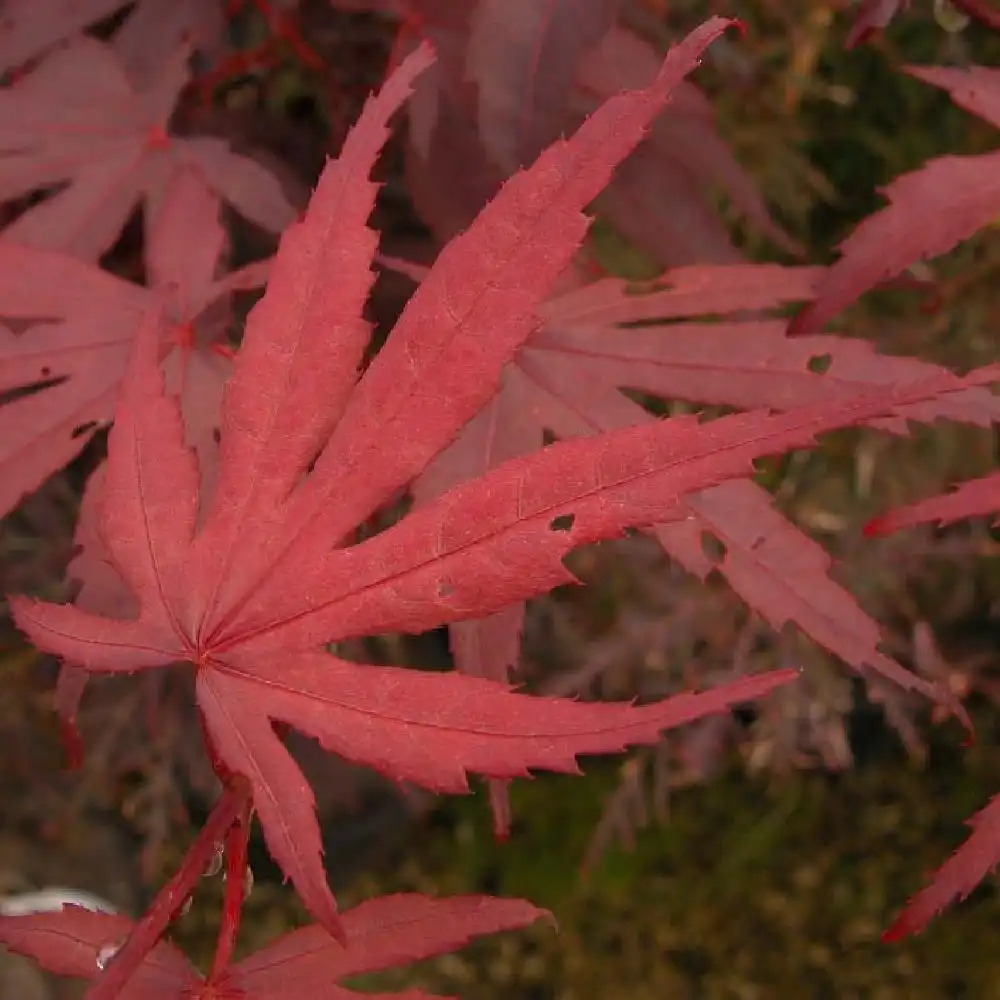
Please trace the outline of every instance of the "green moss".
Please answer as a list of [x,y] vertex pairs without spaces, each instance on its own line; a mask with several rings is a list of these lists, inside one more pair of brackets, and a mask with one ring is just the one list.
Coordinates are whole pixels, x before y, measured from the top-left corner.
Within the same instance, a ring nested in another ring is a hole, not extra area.
[[558,933],[541,926],[527,933],[479,943],[464,953],[359,981],[369,989],[416,985],[477,1000],[515,995],[564,1000],[681,997],[704,1000],[785,996],[914,1000],[992,996],[1000,969],[1000,900],[990,884],[936,922],[923,936],[891,947],[879,937],[907,896],[920,887],[922,873],[940,864],[964,836],[964,819],[994,792],[1000,752],[990,746],[958,751],[953,730],[939,732],[928,769],[920,770],[891,753],[874,764],[843,775],[800,774],[769,787],[739,774],[675,796],[669,824],[639,832],[634,852],[614,848],[586,882],[578,878],[578,866],[607,792],[615,785],[617,767],[604,763],[585,779],[543,777],[515,787],[516,834],[508,845],[491,841],[483,797],[447,803],[431,828],[417,839],[417,851],[394,871],[366,880],[358,895],[403,888],[442,892],[481,891],[527,896],[551,909],[559,921]]

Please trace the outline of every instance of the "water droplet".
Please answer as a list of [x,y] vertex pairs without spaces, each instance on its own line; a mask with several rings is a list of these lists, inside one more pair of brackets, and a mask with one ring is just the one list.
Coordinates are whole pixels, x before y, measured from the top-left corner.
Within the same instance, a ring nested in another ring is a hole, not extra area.
[[214,846],[214,853],[204,873],[204,877],[212,877],[218,874],[223,865],[224,851],[224,844],[221,842],[217,842]]
[[99,970],[104,970],[121,949],[123,943],[122,939],[117,941],[107,942],[99,946],[96,955],[96,965]]

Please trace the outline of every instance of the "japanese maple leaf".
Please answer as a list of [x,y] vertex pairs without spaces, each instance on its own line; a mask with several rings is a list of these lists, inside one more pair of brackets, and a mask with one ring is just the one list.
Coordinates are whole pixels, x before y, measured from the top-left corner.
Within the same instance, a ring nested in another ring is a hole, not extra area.
[[[954,901],[966,898],[1000,862],[1000,794],[968,821],[973,830],[971,836],[934,875],[929,885],[914,896],[884,935],[884,940],[893,941],[923,930],[932,919]],[[1000,511],[1000,471],[964,483],[949,494],[933,498],[890,512],[871,522],[865,530],[870,534],[883,534],[908,526],[933,520],[942,523],[950,523],[961,518]]]
[[197,448],[208,470],[224,381],[230,362],[217,348],[224,347],[231,291],[259,286],[266,280],[266,262],[217,276],[227,237],[218,219],[218,201],[192,170],[176,171],[165,192],[146,251],[149,287],[139,286],[67,254],[0,242],[0,317],[12,326],[0,329],[0,392],[15,395],[0,408],[0,516],[10,511],[26,494],[73,458],[100,427],[109,424],[133,339],[144,311],[161,308],[166,320],[162,348],[172,385],[181,389],[188,421],[188,443]]
[[921,932],[934,917],[955,901],[965,899],[1000,862],[1000,795],[997,795],[981,810],[968,821],[974,832],[955,853],[934,875],[929,885],[912,898],[883,936],[886,941],[897,941],[908,935]]
[[891,511],[871,521],[866,527],[866,533],[873,536],[887,534],[901,528],[934,521],[941,525],[948,524],[964,518],[1000,512],[1000,472],[994,472],[985,476],[962,483],[949,493],[925,499]]
[[887,27],[899,12],[909,6],[909,0],[861,0],[851,29],[847,36],[846,47],[851,49],[868,40],[874,33]]
[[[0,390],[34,390],[0,407],[0,466],[4,473],[0,497],[0,514],[6,513],[23,496],[72,458],[100,428],[110,423],[131,344],[144,309],[160,308],[166,321],[159,347],[168,381],[179,393],[186,420],[187,443],[198,452],[203,482],[210,484],[214,476],[222,387],[230,369],[227,335],[231,324],[231,292],[264,285],[271,261],[263,260],[221,276],[217,274],[228,243],[218,217],[218,202],[190,168],[177,172],[169,183],[146,251],[147,289],[62,253],[0,244],[0,315],[23,324],[44,315],[51,320],[0,340]],[[105,472],[100,467],[86,484],[74,540],[78,551],[68,568],[68,575],[81,585],[76,603],[90,611],[128,617],[136,612],[133,597],[110,564],[97,530],[97,510]],[[75,718],[87,675],[80,667],[64,666],[58,676],[57,703],[71,747],[75,745]]]
[[[648,140],[626,162],[615,183],[610,185],[596,205],[622,233],[666,266],[695,262],[734,263],[742,257],[732,245],[727,226],[716,209],[715,192],[724,191],[734,210],[785,251],[798,254],[802,249],[772,218],[754,179],[747,173],[718,129],[714,110],[705,92],[688,80],[678,89],[669,111],[653,125]],[[602,100],[623,87],[640,86],[654,75],[658,59],[654,48],[630,31],[616,25],[581,60],[570,110],[575,115],[585,114],[596,100]]]
[[[321,926],[313,925],[289,933],[217,975],[203,976],[172,943],[161,941],[149,952],[134,976],[118,995],[123,1000],[278,1000],[292,995],[324,1000],[347,1000],[369,996],[338,984],[347,977],[376,972],[457,950],[480,936],[524,927],[549,914],[525,901],[481,896],[458,896],[438,899],[416,894],[396,894],[371,899],[343,914],[347,945],[336,943]],[[59,912],[0,918],[0,941],[13,952],[32,957],[45,968],[59,975],[94,981],[132,928],[130,919],[68,905]],[[401,994],[378,994],[385,999],[398,996],[407,1000],[434,1000],[422,990],[409,990]]]
[[193,167],[206,185],[252,222],[272,232],[280,232],[297,214],[275,178],[257,162],[232,152],[225,141],[208,137],[176,137],[167,132],[168,119],[190,75],[185,65],[186,49],[175,50],[156,79],[138,89],[110,44],[81,35],[50,54],[19,80],[0,91],[0,199],[8,200],[59,186],[59,190],[28,209],[2,231],[4,241],[62,250],[85,259],[96,259],[113,244],[131,213],[143,202],[148,233],[169,179],[178,169]]
[[[888,26],[898,13],[911,9],[910,0],[861,0],[854,24],[848,36],[847,47],[852,48],[865,41],[877,31]],[[994,29],[1000,29],[1000,12],[991,0],[947,0],[946,3],[935,4],[934,12],[939,24],[951,31],[960,30],[971,19]]]
[[[73,608],[14,602],[19,623],[37,643],[92,671],[128,671],[186,660],[197,665],[199,703],[220,765],[249,779],[270,848],[320,921],[336,927],[334,904],[323,878],[312,797],[272,729],[271,719],[289,722],[345,756],[438,791],[464,791],[467,770],[508,778],[534,767],[573,769],[574,755],[654,739],[662,729],[765,691],[790,677],[783,673],[639,708],[530,699],[487,681],[350,665],[320,650],[325,642],[385,629],[421,631],[458,618],[485,613],[569,579],[560,558],[571,548],[672,509],[680,492],[744,471],[753,454],[810,441],[817,430],[884,408],[883,400],[784,419],[757,414],[701,429],[691,420],[566,446],[542,457],[529,456],[445,497],[368,542],[338,551],[333,545],[408,481],[485,401],[509,356],[534,327],[533,306],[570,259],[587,226],[579,211],[635,142],[674,84],[726,22],[715,19],[675,50],[653,88],[616,99],[509,185],[471,230],[444,253],[357,390],[351,391],[369,329],[358,317],[370,283],[371,237],[364,225],[374,192],[367,170],[385,134],[384,120],[406,94],[409,78],[428,61],[425,50],[410,60],[365,113],[339,161],[327,168],[306,221],[286,234],[266,296],[253,312],[224,408],[219,480],[203,526],[198,530],[198,478],[176,405],[162,393],[152,334],[141,339],[111,437],[101,527],[111,558],[136,595],[141,610],[136,620],[112,621]],[[339,266],[335,291],[323,281],[332,263]],[[334,322],[337,336],[316,337]],[[407,446],[385,448],[398,434]]]
[[[389,627],[419,631],[544,590],[568,577],[559,557],[571,547],[647,517],[646,495],[598,513],[655,454],[643,436],[622,443],[627,465],[613,474],[600,462],[600,442],[547,463],[528,462],[447,498],[364,545],[338,550],[335,543],[410,480],[488,398],[504,364],[535,325],[533,307],[569,261],[587,227],[580,210],[604,183],[706,45],[728,23],[716,18],[674,51],[652,88],[610,101],[572,140],[549,149],[530,172],[511,181],[468,233],[449,248],[405,311],[387,348],[352,392],[370,330],[360,315],[371,281],[372,233],[364,226],[376,190],[367,175],[386,133],[385,120],[408,93],[410,79],[430,62],[426,48],[410,59],[367,109],[339,159],[326,169],[307,219],[285,235],[267,293],[252,315],[224,405],[218,482],[199,531],[199,477],[176,402],[163,393],[153,324],[139,342],[111,435],[100,528],[111,559],[136,596],[138,618],[118,622],[68,607],[15,602],[19,624],[40,644],[89,671],[129,671],[186,660],[197,665],[199,703],[221,766],[249,778],[270,848],[321,922],[336,927],[335,907],[323,877],[312,796],[272,729],[271,719],[287,721],[349,757],[442,792],[463,790],[466,770],[510,778],[533,766],[572,770],[576,754],[654,738],[663,728],[765,691],[789,675],[754,679],[728,689],[641,708],[533,700],[487,682],[349,665],[321,651],[323,643]],[[825,415],[763,433],[772,448],[810,436],[830,419]],[[575,531],[551,531],[547,524],[581,493],[587,498]],[[743,467],[749,456],[738,449],[695,474],[717,482],[731,461]],[[730,433],[751,438],[750,454],[760,452],[761,427],[736,424]],[[677,429],[696,447],[699,430]]]
[[[1000,216],[1000,151],[974,156],[946,156],[931,160],[921,168],[899,176],[882,190],[891,203],[863,221],[839,247],[841,255],[817,288],[816,299],[793,320],[793,334],[813,332],[871,288],[898,275],[918,260],[943,254]],[[940,67],[909,67],[907,71],[918,79],[947,90],[957,104],[1000,128],[1000,69],[981,67],[964,69]]]
[[[139,0],[115,36],[114,44],[130,69],[138,72],[161,63],[165,53],[172,53],[183,41],[201,47],[220,36],[225,26],[221,4],[215,0]],[[20,67],[127,6],[127,0],[5,0],[0,28],[0,74]]]
[[488,151],[508,172],[532,160],[560,133],[575,84],[580,60],[615,25],[622,0],[478,0],[471,15],[467,59],[468,73],[477,86],[479,128]]
[[[779,671],[649,705],[588,704],[520,695],[491,680],[348,663],[325,651],[330,642],[386,631],[421,632],[462,618],[480,617],[571,580],[562,559],[574,547],[674,516],[685,494],[744,474],[757,455],[813,445],[816,434],[967,387],[955,377],[936,378],[781,414],[752,411],[705,425],[686,417],[565,443],[512,461],[450,491],[371,539],[344,547],[350,533],[410,482],[494,393],[504,366],[536,326],[535,308],[578,249],[589,222],[582,213],[708,43],[730,23],[715,17],[672,50],[652,87],[615,98],[506,185],[469,230],[444,250],[360,382],[356,374],[371,333],[361,314],[372,280],[373,233],[365,225],[376,191],[367,175],[387,133],[386,122],[431,57],[419,47],[368,104],[338,159],[327,164],[305,219],[284,233],[265,296],[254,309],[224,398],[217,482],[210,498],[200,497],[198,470],[176,400],[165,393],[157,362],[157,330],[149,322],[137,342],[110,436],[100,527],[111,560],[135,595],[140,613],[118,621],[69,606],[14,599],[15,620],[37,646],[94,672],[131,672],[185,662],[195,666],[197,698],[212,755],[223,781],[246,782],[271,852],[320,923],[338,933],[336,906],[325,880],[312,793],[272,726],[285,722],[349,759],[437,792],[466,792],[468,772],[509,779],[537,768],[574,772],[577,756],[656,740],[662,730],[758,696],[793,678],[795,671]],[[989,368],[970,377],[973,383],[998,376]]]
[[[657,396],[746,409],[766,404],[784,410],[812,401],[846,399],[870,388],[944,375],[941,368],[912,359],[878,356],[867,342],[825,335],[788,339],[783,321],[753,319],[669,324],[670,319],[758,310],[809,297],[822,270],[761,265],[679,267],[643,289],[612,278],[590,283],[551,298],[542,308],[543,326],[505,370],[499,393],[419,479],[414,492],[419,504],[507,459],[537,449],[547,431],[565,439],[653,421],[653,415],[620,393],[625,388]],[[768,491],[748,480],[725,482],[680,500],[685,516],[652,529],[665,551],[702,579],[718,569],[745,602],[778,630],[790,622],[860,671],[870,671],[931,696],[944,695],[880,651],[881,631],[848,591],[829,578],[830,556],[774,508]],[[471,675],[503,680],[519,658],[524,605],[513,605],[485,619],[457,622],[451,626],[451,645],[458,668]],[[984,389],[971,389],[904,407],[878,425],[905,432],[906,420],[952,419],[983,425],[1000,419],[1000,400]],[[494,785],[492,799],[501,836],[509,823],[505,794]],[[724,554],[718,562],[707,556],[701,540],[707,532],[723,542]]]
[[[417,208],[439,236],[449,236],[463,228],[503,179],[620,89],[645,87],[658,71],[660,56],[650,44],[615,23],[619,4],[609,0],[557,0],[444,4],[431,0],[403,0],[409,30],[434,40],[442,55],[440,66],[421,82],[409,110],[411,125],[407,163],[408,179]],[[714,205],[714,187],[724,188],[734,207],[785,249],[796,248],[770,217],[757,188],[718,133],[711,104],[693,83],[678,86],[670,106],[652,127],[650,137],[626,161],[598,204],[619,230],[666,265],[697,261],[734,262],[740,258]]]

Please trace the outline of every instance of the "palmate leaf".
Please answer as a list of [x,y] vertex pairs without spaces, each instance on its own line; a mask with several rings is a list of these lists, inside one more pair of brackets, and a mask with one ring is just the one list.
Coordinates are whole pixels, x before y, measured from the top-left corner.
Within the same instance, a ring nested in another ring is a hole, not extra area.
[[959,484],[951,492],[928,498],[891,511],[872,520],[866,527],[866,534],[873,536],[884,535],[903,528],[933,521],[942,526],[966,518],[1000,512],[1000,472],[994,472],[985,476]]
[[418,474],[495,392],[502,369],[536,326],[535,309],[577,250],[588,223],[583,211],[704,49],[729,23],[713,18],[672,51],[652,87],[609,100],[573,137],[548,149],[531,169],[513,178],[469,230],[444,251],[364,376],[355,384],[369,332],[360,315],[370,284],[375,238],[365,225],[376,193],[368,173],[387,135],[387,122],[431,57],[424,46],[407,59],[364,110],[339,159],[327,164],[307,215],[284,235],[265,296],[253,311],[224,399],[219,466],[212,494],[206,498],[177,401],[163,390],[154,320],[146,324],[133,353],[110,439],[99,526],[110,559],[136,598],[137,617],[120,620],[19,598],[12,603],[17,622],[37,645],[91,671],[128,672],[185,661],[196,668],[198,700],[212,754],[223,779],[249,785],[269,849],[321,924],[335,933],[343,931],[324,874],[312,792],[272,727],[286,721],[335,750],[396,777],[450,792],[465,789],[467,771],[505,779],[537,767],[571,770],[576,756],[655,740],[661,730],[760,695],[795,677],[783,670],[640,707],[537,700],[495,682],[344,663],[323,650],[330,641],[389,630],[423,631],[458,619],[486,615],[571,579],[562,560],[573,547],[682,514],[683,495],[747,473],[756,456],[811,445],[817,432],[866,421],[997,376],[992,369],[965,381],[946,375],[779,414],[756,411],[703,425],[691,418],[627,428],[516,459],[450,491],[366,542],[343,547],[345,537]]
[[[207,981],[171,943],[162,941],[147,954],[130,983],[117,995],[124,1000],[279,1000],[291,996],[308,996],[317,1000],[349,1000],[366,996],[338,984],[343,978],[379,971],[459,949],[480,936],[525,927],[549,914],[525,901],[477,896],[458,896],[438,899],[415,894],[382,895],[343,914],[348,944],[339,946],[320,926],[308,926],[292,932],[230,967],[222,976]],[[98,954],[107,955],[133,928],[128,918],[90,911],[76,906],[65,906],[61,912],[0,918],[0,942],[15,953],[27,955],[56,974],[90,980],[99,977]],[[381,997],[404,997],[408,1000],[432,1000],[429,994],[415,990]]]
[[[0,72],[7,73],[20,67],[127,6],[128,0],[11,0],[5,0],[0,28]],[[203,0],[138,0],[115,38],[115,46],[131,70],[148,69],[156,65],[182,42],[209,42],[221,34],[224,27],[221,5]]]
[[[698,462],[699,447],[721,433],[686,425],[666,429],[662,444],[630,435],[605,456],[600,441],[498,472],[470,494],[459,491],[367,544],[336,550],[336,543],[424,467],[492,393],[503,365],[535,326],[534,307],[569,261],[587,228],[581,208],[591,201],[704,48],[728,23],[716,18],[673,51],[651,89],[616,97],[572,138],[551,148],[530,171],[513,179],[467,234],[447,249],[357,388],[353,382],[370,333],[360,314],[370,285],[374,236],[364,225],[376,191],[367,174],[387,134],[386,119],[407,95],[411,79],[430,62],[426,48],[411,57],[369,105],[338,159],[327,166],[306,218],[284,236],[265,297],[253,312],[224,403],[218,482],[200,525],[199,473],[176,402],[163,391],[152,324],[140,338],[121,397],[109,449],[100,527],[111,561],[132,591],[140,611],[134,620],[105,619],[71,607],[15,602],[19,623],[37,642],[90,671],[128,671],[186,660],[197,666],[199,700],[213,747],[225,767],[249,778],[270,848],[321,923],[337,928],[336,910],[323,876],[312,795],[272,730],[271,719],[283,718],[389,773],[449,789],[464,787],[466,769],[509,776],[535,766],[571,767],[573,755],[653,739],[662,728],[766,691],[792,677],[787,672],[658,706],[552,706],[487,684],[344,665],[321,651],[323,643],[351,634],[399,627],[418,630],[495,608],[568,578],[560,559],[572,545],[619,531],[671,501],[686,474],[712,483],[764,450],[807,441],[831,419],[826,413],[800,420],[733,423],[732,441],[751,440],[719,461]],[[578,531],[552,532],[548,523],[577,498],[586,498]],[[675,485],[666,472],[678,447],[696,459]],[[331,727],[323,706],[335,704],[347,728]],[[423,742],[435,727],[448,752]]]
[[[967,823],[974,830],[968,839],[934,875],[929,885],[914,896],[884,935],[884,940],[893,941],[923,930],[934,917],[952,903],[966,898],[1000,862],[1000,796],[996,796]],[[932,521],[945,525],[965,517],[1000,512],[1000,471],[961,484],[951,492],[891,511],[869,523],[865,532],[872,535],[886,534],[901,528]]]
[[7,514],[23,497],[82,450],[98,428],[110,423],[132,342],[144,311],[163,309],[165,323],[161,348],[172,383],[181,387],[190,441],[206,463],[211,460],[222,385],[230,364],[218,351],[225,346],[230,292],[262,285],[266,278],[266,261],[221,276],[218,272],[227,237],[218,219],[219,202],[191,169],[176,171],[165,189],[146,250],[149,287],[140,286],[61,252],[0,243],[0,315],[12,328],[0,330],[0,393],[12,397],[0,407],[0,516]]
[[[499,463],[540,447],[546,431],[566,439],[654,421],[651,414],[619,391],[627,388],[660,397],[744,408],[766,405],[785,410],[811,401],[847,399],[865,390],[945,374],[943,369],[914,359],[879,356],[867,342],[826,335],[789,338],[783,320],[726,318],[684,323],[703,314],[722,317],[810,298],[822,269],[759,265],[697,266],[672,269],[655,282],[635,287],[615,278],[591,282],[548,299],[541,311],[545,323],[505,370],[499,393],[415,483],[414,494],[419,504]],[[767,491],[749,480],[723,483],[682,499],[683,516],[652,530],[667,553],[702,580],[717,569],[745,602],[778,630],[790,622],[859,671],[871,672],[932,697],[946,696],[880,651],[880,627],[830,575],[831,557],[775,508]],[[456,666],[465,673],[505,681],[518,658],[525,607],[512,606],[484,619],[456,622],[450,631]],[[986,389],[967,389],[909,405],[874,423],[889,430],[904,431],[908,420],[950,419],[985,425],[1000,419],[1000,401]],[[497,834],[504,836],[509,815],[502,788],[493,787]],[[717,562],[706,556],[702,540],[706,532],[721,540],[726,554]]]
[[279,233],[297,214],[275,177],[253,160],[233,153],[225,141],[210,137],[177,137],[168,132],[168,120],[190,75],[186,64],[187,50],[183,46],[158,63],[156,78],[136,82],[111,43],[80,35],[48,55],[14,83],[0,89],[0,201],[40,192],[48,193],[3,230],[4,241],[64,251],[85,259],[97,259],[112,246],[132,213],[142,202],[147,231],[152,227],[165,186],[179,169],[195,169],[203,184],[255,224]]
[[[417,210],[440,238],[462,230],[504,178],[622,89],[642,89],[656,76],[661,58],[658,47],[617,24],[620,0],[477,0],[465,3],[412,0],[384,3],[360,0],[349,7],[387,9],[405,18],[404,30],[433,40],[442,59],[433,76],[422,80],[410,109],[410,141],[407,159],[408,182]],[[625,161],[598,204],[617,229],[665,265],[702,261],[731,262],[741,259],[714,202],[717,189],[724,189],[733,208],[782,247],[794,251],[798,248],[770,216],[758,188],[719,133],[710,100],[691,82],[676,87],[670,106],[651,127],[647,140]]]
[[[894,277],[919,260],[943,254],[1000,216],[1000,151],[974,156],[943,156],[896,178],[882,190],[891,204],[862,221],[855,230],[840,246],[841,256],[818,286],[815,300],[794,318],[792,334],[802,334],[816,331],[865,292]],[[981,67],[962,69],[939,67],[909,67],[907,71],[918,79],[947,90],[956,103],[1000,128],[1000,69]]]

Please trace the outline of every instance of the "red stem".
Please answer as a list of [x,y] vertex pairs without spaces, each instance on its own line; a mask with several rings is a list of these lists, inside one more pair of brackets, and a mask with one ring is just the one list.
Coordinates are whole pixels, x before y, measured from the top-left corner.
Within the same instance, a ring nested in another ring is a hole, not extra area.
[[225,839],[230,829],[248,807],[251,800],[250,786],[245,779],[237,777],[226,785],[208,820],[187,852],[179,870],[160,891],[147,911],[137,923],[122,947],[112,959],[106,970],[86,993],[85,1000],[113,1000],[156,945],[197,885],[202,874],[208,867],[216,853],[216,844]]
[[226,840],[226,888],[223,915],[212,965],[208,979],[208,983],[215,983],[225,973],[231,962],[239,929],[241,915],[246,893],[247,871],[247,852],[251,806],[248,800],[228,832]]

